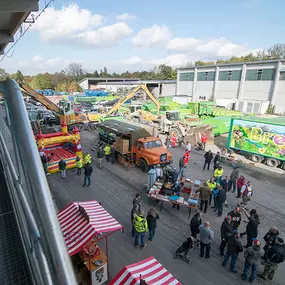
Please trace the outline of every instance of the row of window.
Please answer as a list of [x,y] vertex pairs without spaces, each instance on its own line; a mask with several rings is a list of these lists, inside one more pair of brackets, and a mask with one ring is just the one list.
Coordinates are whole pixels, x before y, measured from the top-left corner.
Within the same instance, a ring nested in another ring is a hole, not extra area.
[[[249,81],[252,80],[274,80],[276,71],[275,69],[260,69],[256,70],[247,70],[245,80]],[[241,70],[235,70],[233,71],[220,71],[218,80],[221,81],[240,81],[241,79]],[[197,81],[214,81],[215,79],[215,71],[211,71],[209,72],[198,72],[197,75]],[[179,77],[179,81],[194,81],[194,72],[190,72],[186,73],[180,73]],[[285,71],[281,71],[280,74],[280,80],[285,80]]]

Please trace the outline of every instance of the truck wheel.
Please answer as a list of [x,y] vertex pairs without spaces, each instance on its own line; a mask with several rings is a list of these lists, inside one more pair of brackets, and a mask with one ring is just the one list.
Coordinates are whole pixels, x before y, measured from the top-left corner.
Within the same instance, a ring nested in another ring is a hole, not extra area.
[[266,161],[266,165],[270,167],[277,167],[279,164],[278,160],[272,158],[268,158]]
[[285,163],[283,163],[281,167],[284,171],[285,169]]
[[256,163],[258,163],[262,161],[263,159],[263,157],[259,155],[253,154],[250,159],[252,159],[250,160]]
[[145,159],[141,159],[140,162],[140,166],[141,170],[145,173],[148,172],[148,165]]

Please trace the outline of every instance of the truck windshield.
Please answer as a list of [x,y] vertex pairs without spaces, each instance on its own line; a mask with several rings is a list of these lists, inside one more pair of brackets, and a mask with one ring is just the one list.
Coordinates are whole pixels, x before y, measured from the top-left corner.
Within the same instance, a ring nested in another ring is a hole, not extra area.
[[161,140],[155,140],[157,141],[146,142],[145,144],[145,148],[148,149],[156,148],[157,147],[161,147],[162,145],[162,144]]

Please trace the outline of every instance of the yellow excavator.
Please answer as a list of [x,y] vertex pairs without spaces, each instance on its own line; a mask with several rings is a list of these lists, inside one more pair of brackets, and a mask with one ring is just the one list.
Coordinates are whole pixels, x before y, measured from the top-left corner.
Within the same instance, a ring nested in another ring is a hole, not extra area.
[[159,112],[160,106],[160,105],[159,101],[155,99],[155,98],[148,89],[146,85],[144,84],[138,86],[132,90],[126,95],[119,99],[119,101],[112,106],[105,114],[104,116],[107,117],[111,115],[115,112],[127,101],[133,98],[137,93],[137,92],[141,90],[144,91],[147,96],[153,101],[157,108],[157,112]]
[[75,114],[74,109],[74,103],[62,100],[58,106],[50,100],[46,96],[42,95],[26,85],[20,84],[21,89],[24,94],[30,97],[43,105],[48,109],[52,111],[58,115],[61,123],[65,123],[69,126],[75,125],[81,130],[82,128],[90,123],[95,123],[99,122],[101,118],[107,117],[113,114],[127,101],[135,96],[137,92],[141,90],[145,92],[148,97],[156,104],[158,111],[160,107],[159,103],[152,94],[151,94],[146,85],[140,85],[136,87],[127,94],[121,98],[108,110],[101,109],[99,113],[91,114],[93,113],[81,114]]

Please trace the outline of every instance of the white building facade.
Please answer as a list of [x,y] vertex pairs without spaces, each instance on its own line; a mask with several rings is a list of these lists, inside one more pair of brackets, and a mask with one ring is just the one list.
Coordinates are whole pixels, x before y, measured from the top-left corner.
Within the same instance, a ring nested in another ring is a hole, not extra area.
[[248,113],[251,112],[263,114],[267,111],[269,104],[275,106],[275,113],[281,114],[285,114],[285,60],[265,61],[246,63],[239,63],[219,65],[191,67],[178,69],[177,74],[176,95],[186,95],[191,97],[191,101],[200,101],[214,99],[218,105]]

